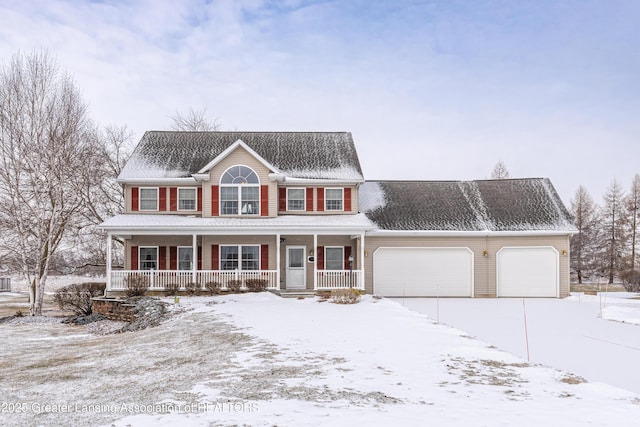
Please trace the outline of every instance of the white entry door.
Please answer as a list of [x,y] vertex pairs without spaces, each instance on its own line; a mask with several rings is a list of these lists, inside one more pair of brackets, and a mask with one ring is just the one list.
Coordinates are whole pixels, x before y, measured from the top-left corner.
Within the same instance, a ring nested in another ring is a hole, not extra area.
[[306,289],[306,264],[305,262],[306,246],[287,246],[286,257],[286,289]]

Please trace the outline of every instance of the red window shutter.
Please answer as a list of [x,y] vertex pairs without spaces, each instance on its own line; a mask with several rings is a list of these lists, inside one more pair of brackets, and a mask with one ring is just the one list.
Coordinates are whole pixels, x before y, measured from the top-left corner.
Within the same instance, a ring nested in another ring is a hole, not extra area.
[[316,258],[317,260],[317,269],[320,270],[324,270],[324,247],[318,245],[317,250]]
[[197,210],[201,212],[202,210],[202,187],[198,187],[197,192]]
[[219,264],[219,245],[211,245],[211,269],[214,270],[218,270],[220,269]]
[[159,249],[159,263],[158,270],[166,270],[166,246],[160,246]]
[[349,270],[349,258],[351,255],[351,250],[352,250],[351,246],[345,246],[344,249],[344,268],[345,270]]
[[[217,185],[212,185],[211,188],[211,199],[212,203],[211,208],[211,215],[214,216],[219,216],[219,186]],[[216,269],[218,268],[214,268],[214,270]]]
[[317,198],[318,202],[317,211],[324,211],[324,188],[318,188],[317,191]]
[[286,211],[286,188],[282,187],[280,187],[279,189],[278,187],[279,197],[279,211]]
[[260,262],[261,270],[268,270],[269,268],[269,245],[265,244],[261,244],[261,249]]
[[130,265],[131,270],[137,270],[139,269],[138,258],[138,246],[131,246],[131,250],[130,261],[131,267]]
[[353,210],[352,209],[351,192],[351,188],[344,188],[344,210],[345,212]]
[[306,188],[306,211],[311,212],[312,212],[314,208],[313,203],[313,193],[314,189],[312,188]]
[[134,211],[138,211],[139,209],[139,188],[137,187],[132,187],[131,192],[131,210]]
[[166,211],[166,187],[160,187],[159,190],[159,211]]
[[260,189],[260,204],[261,216],[267,216],[269,215],[268,196],[269,191],[268,185],[262,185]]
[[177,211],[177,204],[178,206],[177,199],[177,188],[175,187],[170,187],[170,211]]
[[197,270],[202,270],[202,248],[203,247],[199,246],[197,248]]
[[170,246],[169,251],[169,270],[177,270],[177,247],[175,246]]

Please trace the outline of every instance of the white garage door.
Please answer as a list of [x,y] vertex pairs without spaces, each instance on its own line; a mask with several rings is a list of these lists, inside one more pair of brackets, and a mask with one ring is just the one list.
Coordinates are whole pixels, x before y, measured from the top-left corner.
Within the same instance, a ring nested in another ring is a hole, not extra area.
[[497,255],[497,297],[557,297],[559,290],[558,252],[553,247],[513,247],[511,248],[502,248]]
[[467,248],[379,248],[374,255],[373,263],[374,285],[374,293],[383,296],[444,296],[467,297],[473,296],[473,252]]

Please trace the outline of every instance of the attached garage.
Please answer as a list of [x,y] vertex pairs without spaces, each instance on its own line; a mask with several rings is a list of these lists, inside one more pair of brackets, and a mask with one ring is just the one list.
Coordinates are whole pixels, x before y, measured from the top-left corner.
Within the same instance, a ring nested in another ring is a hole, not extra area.
[[552,247],[506,247],[499,250],[497,254],[497,297],[559,297],[559,258],[557,250]]
[[415,297],[433,297],[437,296],[458,297],[473,297],[473,252],[468,248],[424,248],[402,247],[381,247],[376,250],[373,256],[373,292],[381,296],[398,297],[402,296]]

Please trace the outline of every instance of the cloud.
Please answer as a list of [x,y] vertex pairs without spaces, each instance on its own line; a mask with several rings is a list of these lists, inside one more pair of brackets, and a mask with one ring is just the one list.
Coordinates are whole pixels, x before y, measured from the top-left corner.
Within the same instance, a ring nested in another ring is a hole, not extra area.
[[633,2],[570,1],[504,2],[399,1],[395,2],[290,0],[89,2],[42,1],[13,3],[0,0],[0,57],[6,62],[17,49],[48,48],[74,77],[91,106],[92,115],[102,123],[127,124],[140,136],[144,130],[166,128],[174,111],[205,107],[228,128],[252,130],[352,130],[367,178],[468,179],[487,177],[498,158],[504,160],[513,176],[551,176],[566,202],[578,184],[585,184],[597,196],[615,175],[624,183],[638,171],[632,159],[640,157],[637,141],[639,104],[637,77],[640,59],[635,55],[640,7]]

